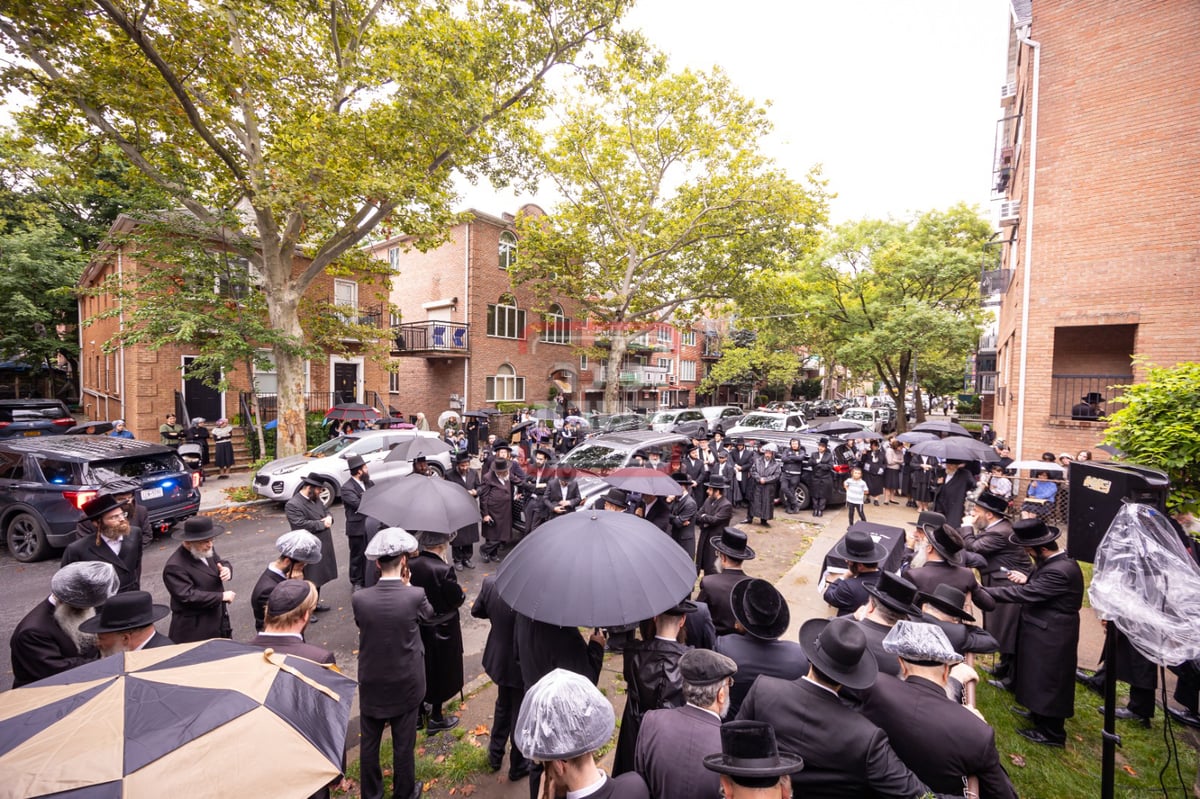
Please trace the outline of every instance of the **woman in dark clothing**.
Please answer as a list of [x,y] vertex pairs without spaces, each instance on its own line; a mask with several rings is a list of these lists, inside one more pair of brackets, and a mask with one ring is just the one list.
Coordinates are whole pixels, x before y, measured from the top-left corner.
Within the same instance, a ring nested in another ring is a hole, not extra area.
[[868,495],[876,506],[880,505],[879,497],[884,491],[884,476],[887,464],[886,457],[880,448],[879,441],[873,439],[869,444],[869,450],[861,461],[865,480],[868,486]]
[[424,702],[430,706],[425,730],[432,734],[453,728],[459,721],[458,716],[443,716],[442,704],[461,690],[464,684],[463,645],[459,609],[465,600],[465,594],[458,582],[454,568],[445,561],[445,554],[454,535],[422,531],[417,534],[421,547],[418,557],[409,559],[410,585],[423,588],[435,614],[431,620],[420,623],[420,632],[425,651],[426,694]]

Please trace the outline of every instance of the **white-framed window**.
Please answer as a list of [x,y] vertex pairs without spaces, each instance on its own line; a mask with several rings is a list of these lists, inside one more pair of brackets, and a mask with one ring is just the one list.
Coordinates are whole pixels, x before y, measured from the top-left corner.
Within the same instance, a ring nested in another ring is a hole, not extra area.
[[579,363],[581,363],[579,367],[581,372],[588,371],[589,365],[588,356],[585,354],[581,354]]
[[661,358],[657,358],[657,367],[665,369],[670,373],[673,372],[673,358]]
[[499,257],[499,268],[507,271],[516,264],[517,256],[517,239],[511,232],[505,231],[500,234],[498,251]]
[[672,343],[672,330],[669,326],[661,325],[657,329],[657,341],[661,344],[668,344]]
[[517,307],[515,299],[510,295],[503,295],[498,303],[488,305],[487,309],[486,334],[492,337],[515,339],[525,339],[526,311]]
[[222,297],[238,300],[245,299],[253,290],[262,288],[263,280],[248,258],[217,253],[214,255],[220,259],[220,265],[214,278],[214,293]]
[[388,376],[388,391],[392,394],[396,394],[400,392],[400,377],[398,371],[389,371]]
[[681,332],[681,345],[686,346],[696,346],[696,334],[694,330],[689,330]]
[[399,326],[402,322],[402,314],[393,311],[389,313],[389,326],[394,327]]
[[[253,382],[255,393],[265,395],[278,395],[278,381],[277,370],[275,365],[276,359],[273,351],[263,349],[258,351],[259,356],[266,359],[270,364],[266,367],[261,367],[255,362],[254,367]],[[310,361],[305,361],[305,392],[311,391]]]
[[543,317],[543,328],[541,340],[545,343],[566,345],[571,343],[570,319],[565,314],[561,306],[557,304],[552,304]]
[[679,379],[686,381],[695,381],[697,378],[697,362],[689,360],[680,360]]
[[517,376],[514,368],[508,363],[499,365],[496,375],[486,377],[486,402],[520,402],[525,400],[525,377]]
[[392,273],[400,273],[400,265],[401,247],[390,247],[387,252],[388,256],[389,268]]

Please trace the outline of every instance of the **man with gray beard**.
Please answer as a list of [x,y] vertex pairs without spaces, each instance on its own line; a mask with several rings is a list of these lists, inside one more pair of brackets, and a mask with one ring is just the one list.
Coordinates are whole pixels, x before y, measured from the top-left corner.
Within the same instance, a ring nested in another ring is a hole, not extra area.
[[176,643],[191,643],[219,637],[232,638],[227,608],[235,600],[235,592],[224,589],[224,583],[232,578],[231,563],[219,558],[213,544],[215,537],[223,532],[224,528],[214,525],[210,517],[198,516],[185,521],[183,530],[175,532],[172,537],[181,542],[181,546],[168,558],[163,571],[163,582],[169,593],[172,618],[168,636]]
[[11,636],[10,648],[15,688],[49,677],[96,659],[98,655],[96,636],[80,631],[80,624],[95,615],[95,609],[117,592],[119,581],[116,571],[111,564],[92,561],[72,563],[59,569],[51,579],[51,594],[22,619]]
[[721,720],[729,711],[732,679],[737,670],[736,663],[728,657],[710,650],[692,649],[683,654],[679,661],[685,705],[675,708],[651,710],[644,716],[638,736],[635,760],[636,770],[644,779],[654,799],[717,799],[721,796],[719,779],[716,774],[699,767],[712,746],[720,746]]

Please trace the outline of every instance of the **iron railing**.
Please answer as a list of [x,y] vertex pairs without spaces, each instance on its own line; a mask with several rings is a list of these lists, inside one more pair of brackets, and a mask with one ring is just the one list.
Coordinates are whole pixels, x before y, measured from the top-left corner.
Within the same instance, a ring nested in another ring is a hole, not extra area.
[[470,345],[469,332],[469,324],[465,322],[435,321],[428,321],[404,323],[393,327],[395,350],[401,354],[423,354],[427,353],[450,354],[468,354]]
[[1114,408],[1113,401],[1121,392],[1115,387],[1132,384],[1133,374],[1052,374],[1050,418],[1071,419],[1079,421],[1102,421]]

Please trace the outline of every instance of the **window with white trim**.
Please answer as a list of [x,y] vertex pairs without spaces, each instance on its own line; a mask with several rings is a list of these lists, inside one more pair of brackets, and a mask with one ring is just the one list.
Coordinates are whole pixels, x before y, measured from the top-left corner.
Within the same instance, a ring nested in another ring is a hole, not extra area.
[[660,358],[657,359],[657,367],[665,369],[670,373],[673,372],[673,358]]
[[[255,393],[262,395],[278,395],[278,381],[275,355],[272,350],[258,350],[257,355],[269,362],[266,367],[262,367],[257,363],[253,363],[253,382]],[[305,360],[305,392],[311,390],[310,362]]]
[[517,376],[514,368],[509,363],[503,363],[497,370],[497,375],[486,377],[486,401],[495,403],[502,402],[520,402],[525,400],[525,377]]
[[657,341],[661,344],[668,344],[672,343],[672,331],[669,326],[661,325],[657,329]]
[[541,339],[543,343],[558,344],[571,344],[570,320],[565,314],[561,306],[557,304],[552,304],[543,317],[543,329]]
[[388,249],[387,253],[388,255],[389,268],[392,273],[400,273],[400,263],[401,247],[393,247]]
[[390,394],[396,394],[400,392],[400,379],[398,371],[389,371],[388,376],[388,382],[389,384],[388,389]]
[[581,372],[589,370],[589,365],[588,356],[585,354],[581,354],[579,363],[581,363],[579,367]]
[[688,330],[681,333],[681,345],[686,346],[696,346],[696,334],[694,330]]
[[697,378],[697,362],[689,360],[680,360],[679,379],[686,381],[695,381]]
[[499,268],[507,271],[516,264],[517,256],[517,239],[512,233],[505,231],[500,234],[499,241]]
[[525,339],[526,311],[517,307],[515,299],[510,295],[503,295],[497,304],[489,304],[487,308],[486,335],[493,337],[515,339]]

